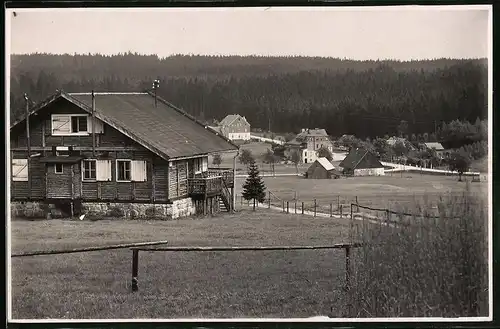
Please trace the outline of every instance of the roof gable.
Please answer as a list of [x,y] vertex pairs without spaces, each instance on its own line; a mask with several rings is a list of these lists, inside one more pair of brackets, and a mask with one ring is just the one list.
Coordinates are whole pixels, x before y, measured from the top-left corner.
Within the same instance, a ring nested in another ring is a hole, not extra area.
[[[158,97],[157,107],[155,107],[153,96],[148,93],[95,93],[95,116],[104,122],[163,158],[174,158],[187,157],[221,151],[237,150],[238,146],[200,123],[183,111],[162,99]],[[92,93],[78,93],[70,94],[59,92],[34,107],[30,114],[35,112],[62,97],[73,103],[89,113],[92,113]],[[25,117],[12,125],[11,129],[25,119]]]

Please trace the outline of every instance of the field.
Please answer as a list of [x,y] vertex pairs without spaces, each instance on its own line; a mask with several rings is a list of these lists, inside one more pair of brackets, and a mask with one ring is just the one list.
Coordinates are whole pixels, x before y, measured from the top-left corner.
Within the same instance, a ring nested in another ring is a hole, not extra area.
[[[401,173],[380,177],[352,177],[333,180],[317,179],[308,179],[293,176],[275,177],[263,177],[267,190],[272,192],[272,203],[278,206],[282,205],[279,199],[292,202],[296,195],[299,203],[303,202],[309,210],[314,204],[314,199],[316,199],[318,209],[320,208],[324,211],[329,211],[331,202],[336,210],[340,197],[340,203],[346,206],[355,202],[357,196],[359,204],[379,208],[386,208],[395,209],[399,206],[409,206],[422,199],[425,193],[430,203],[435,203],[443,194],[460,192],[464,190],[466,185],[465,181],[459,182],[457,176],[442,176]],[[475,182],[470,184],[472,191],[487,197],[487,182]],[[244,178],[238,178],[236,194],[241,195]]]
[[[203,253],[169,252],[141,253],[139,265],[139,292],[130,293],[131,267],[131,250],[113,250],[86,253],[16,258],[12,258],[12,318],[153,318],[274,317],[306,317],[318,315],[342,316],[345,269],[345,257],[343,250],[307,251],[213,252]],[[173,221],[137,221],[109,220],[92,222],[55,220],[45,221],[12,220],[12,252],[69,248],[132,242],[168,240],[170,246],[314,245],[346,242],[348,221],[306,217],[261,211],[255,212],[243,211],[233,215],[227,214],[216,218],[188,219]]]

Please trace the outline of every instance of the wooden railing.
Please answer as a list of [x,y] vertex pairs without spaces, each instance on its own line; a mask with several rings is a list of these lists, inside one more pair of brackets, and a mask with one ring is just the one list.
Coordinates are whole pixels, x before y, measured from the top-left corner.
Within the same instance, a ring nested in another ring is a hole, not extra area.
[[207,176],[204,177],[212,177],[221,176],[225,183],[227,187],[231,188],[234,187],[233,181],[234,177],[234,173],[232,168],[214,168],[210,167],[207,172],[203,173]]
[[190,194],[201,195],[206,195],[221,194],[223,187],[223,182],[221,176],[217,176],[213,177],[201,178],[197,178],[188,179],[189,191]]

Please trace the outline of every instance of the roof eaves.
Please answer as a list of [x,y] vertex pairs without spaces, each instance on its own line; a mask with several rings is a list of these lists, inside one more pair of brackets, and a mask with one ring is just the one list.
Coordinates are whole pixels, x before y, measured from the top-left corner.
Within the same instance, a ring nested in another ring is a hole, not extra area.
[[[29,109],[29,115],[31,115],[35,113],[42,108],[48,105],[56,100],[62,95],[65,94],[61,91],[57,90],[56,93],[52,94],[42,101],[36,104],[35,105],[30,111]],[[14,128],[16,126],[22,122],[26,119],[26,114],[22,114],[24,115],[19,119],[10,125],[10,129]]]

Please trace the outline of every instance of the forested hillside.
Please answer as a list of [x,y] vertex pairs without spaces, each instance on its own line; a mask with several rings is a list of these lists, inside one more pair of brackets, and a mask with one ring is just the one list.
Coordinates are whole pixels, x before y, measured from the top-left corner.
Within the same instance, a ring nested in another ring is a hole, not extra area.
[[161,82],[158,94],[201,119],[220,119],[230,113],[238,113],[247,117],[253,127],[268,128],[276,132],[292,132],[304,127],[323,127],[332,135],[353,134],[361,138],[395,134],[402,119],[408,122],[407,134],[431,132],[442,123],[458,119],[471,121],[487,118],[487,68],[484,60],[457,60],[445,59],[409,62],[385,61],[356,61],[326,58],[286,57],[255,57],[175,56],[163,58],[128,53],[114,56],[92,55],[61,55],[37,54],[12,56],[11,85],[11,112],[14,118],[19,116],[25,106],[22,96],[25,91],[34,102],[39,101],[60,89],[70,92],[97,91],[136,91],[150,88],[153,80],[159,78]]

